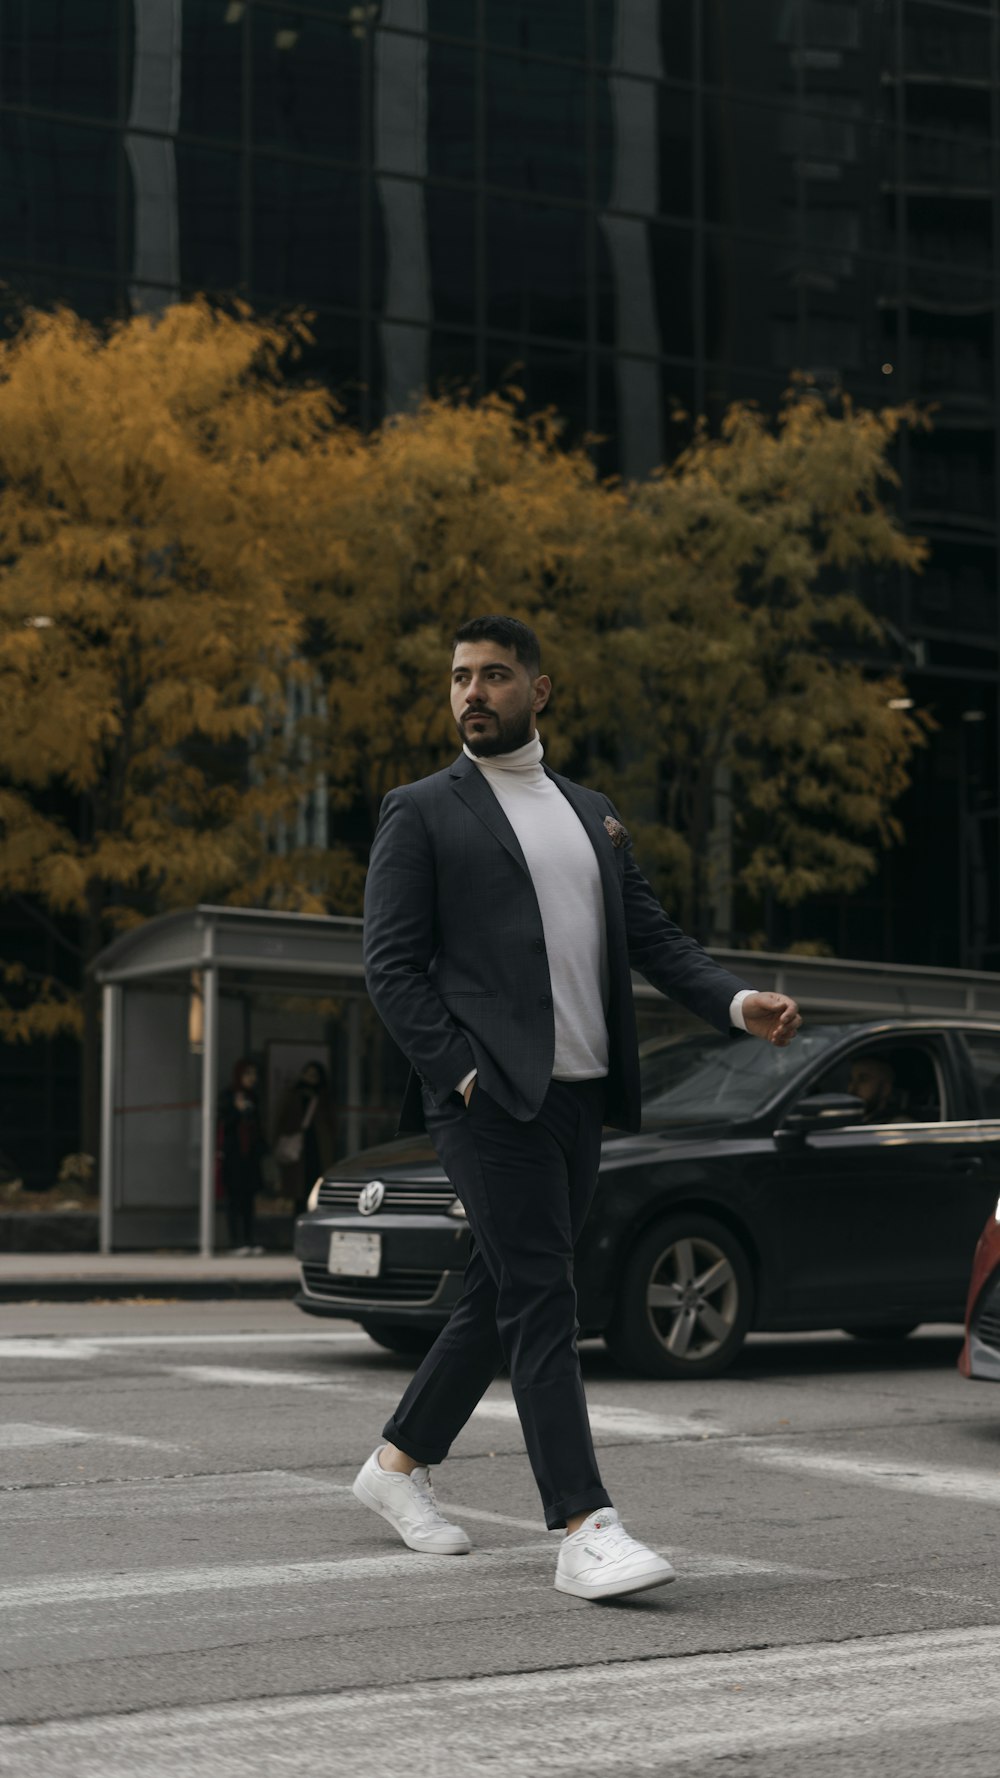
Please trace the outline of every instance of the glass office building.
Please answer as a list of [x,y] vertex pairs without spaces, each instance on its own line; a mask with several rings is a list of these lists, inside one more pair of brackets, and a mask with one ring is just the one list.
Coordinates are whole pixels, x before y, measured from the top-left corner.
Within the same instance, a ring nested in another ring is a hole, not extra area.
[[602,434],[601,463],[637,477],[677,449],[676,405],[716,417],[735,396],[774,406],[794,369],[864,402],[934,401],[934,432],[902,440],[900,505],[905,524],[930,538],[934,557],[923,576],[873,577],[865,594],[891,627],[886,656],[940,723],[900,812],[908,837],[861,894],[768,916],[773,947],[821,935],[843,955],[985,968],[1000,966],[997,729],[998,640],[997,479],[1000,0],[354,0],[0,0],[0,273],[11,299],[66,300],[92,318],[156,308],[191,292],[242,293],[264,312],[300,303],[316,311],[313,365],[365,425],[443,381],[490,389],[514,373],[532,405],[557,404],[576,435]]

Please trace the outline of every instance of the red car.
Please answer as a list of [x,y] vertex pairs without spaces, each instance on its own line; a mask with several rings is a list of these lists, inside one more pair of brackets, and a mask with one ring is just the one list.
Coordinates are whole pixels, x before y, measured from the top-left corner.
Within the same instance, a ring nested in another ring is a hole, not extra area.
[[1000,1382],[1000,1203],[983,1230],[976,1247],[966,1309],[966,1337],[959,1360],[959,1370],[965,1378]]

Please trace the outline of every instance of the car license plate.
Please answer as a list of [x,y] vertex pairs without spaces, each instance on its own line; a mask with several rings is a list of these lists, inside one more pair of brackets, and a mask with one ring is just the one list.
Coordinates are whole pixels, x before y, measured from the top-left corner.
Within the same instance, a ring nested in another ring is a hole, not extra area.
[[361,1233],[334,1231],[330,1237],[328,1261],[328,1271],[332,1274],[356,1277],[374,1277],[379,1274],[381,1261],[381,1235],[374,1233]]

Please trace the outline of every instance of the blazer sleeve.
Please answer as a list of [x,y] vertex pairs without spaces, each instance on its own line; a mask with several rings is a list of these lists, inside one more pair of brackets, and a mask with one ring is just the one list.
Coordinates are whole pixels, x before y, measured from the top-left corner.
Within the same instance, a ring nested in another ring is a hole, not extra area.
[[635,862],[630,842],[625,849],[623,890],[629,963],[659,990],[720,1031],[740,1038],[748,1035],[730,1022],[730,1006],[735,993],[752,986],[715,962],[698,942],[687,935],[666,913]]
[[440,1102],[454,1091],[459,1080],[477,1065],[468,1038],[449,1013],[429,978],[428,969],[436,948],[435,929],[436,882],[432,847],[418,807],[405,791],[395,790],[385,797],[370,857],[364,904],[364,966],[370,998],[392,1037]]

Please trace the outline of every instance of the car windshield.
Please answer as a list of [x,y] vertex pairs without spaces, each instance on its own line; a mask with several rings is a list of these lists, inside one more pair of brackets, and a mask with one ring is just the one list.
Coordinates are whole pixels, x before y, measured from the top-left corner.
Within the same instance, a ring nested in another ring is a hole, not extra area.
[[650,1039],[639,1048],[644,1126],[742,1120],[753,1115],[781,1090],[847,1034],[849,1027],[842,1024],[810,1025],[787,1047],[779,1049],[764,1041],[736,1041],[725,1035],[709,1032]]

